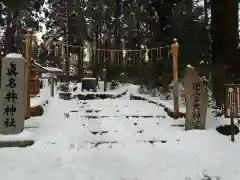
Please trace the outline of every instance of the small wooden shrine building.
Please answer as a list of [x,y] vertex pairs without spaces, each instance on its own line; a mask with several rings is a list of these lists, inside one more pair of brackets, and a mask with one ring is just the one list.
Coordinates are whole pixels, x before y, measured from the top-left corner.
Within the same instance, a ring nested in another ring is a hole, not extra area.
[[31,97],[36,96],[40,91],[40,78],[42,73],[47,73],[57,75],[62,74],[63,72],[62,70],[57,68],[51,67],[44,67],[35,61],[32,61],[31,71],[30,76],[30,81],[29,88],[30,88],[29,92]]

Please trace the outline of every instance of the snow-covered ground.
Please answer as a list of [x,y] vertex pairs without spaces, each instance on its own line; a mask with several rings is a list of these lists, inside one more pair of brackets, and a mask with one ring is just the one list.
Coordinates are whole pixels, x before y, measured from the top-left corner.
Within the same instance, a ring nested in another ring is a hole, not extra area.
[[[172,98],[171,96],[170,100],[164,100],[165,97],[166,99],[166,93],[165,95],[161,94],[159,93],[161,92],[156,93],[156,96],[154,97],[152,96],[148,93],[141,93],[138,91],[134,91],[133,94],[134,95],[140,96],[149,100],[156,102],[158,104],[160,104],[172,111],[173,111],[174,107]],[[180,108],[179,107],[180,112],[181,112],[185,113],[186,111],[185,105],[185,101],[182,95],[183,93],[183,91],[180,91],[180,96],[179,100]]]
[[[0,167],[1,179],[6,180],[13,180],[17,179],[34,180],[52,179],[65,180],[167,180],[209,180],[205,175],[211,176],[213,180],[230,180],[240,180],[240,156],[237,155],[240,151],[240,137],[236,135],[236,143],[231,143],[229,137],[223,136],[217,133],[215,129],[216,124],[216,120],[212,118],[208,119],[208,123],[211,124],[205,131],[184,131],[184,119],[176,120],[170,119],[161,107],[142,101],[129,100],[129,94],[137,92],[137,86],[131,85],[127,85],[128,93],[119,99],[93,100],[80,101],[75,99],[68,101],[59,99],[57,96],[51,99],[45,113],[42,117],[35,117],[30,120],[26,121],[26,128],[23,134],[17,136],[18,138],[35,139],[35,145],[25,148],[4,148],[0,149]],[[6,136],[0,136],[0,139],[6,139]]]

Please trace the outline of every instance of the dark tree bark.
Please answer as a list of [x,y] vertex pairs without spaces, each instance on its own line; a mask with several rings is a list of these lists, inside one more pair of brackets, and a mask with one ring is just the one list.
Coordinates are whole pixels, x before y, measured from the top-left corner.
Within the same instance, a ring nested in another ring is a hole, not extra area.
[[7,26],[5,35],[4,46],[4,53],[5,55],[9,53],[15,52],[19,51],[17,49],[15,38],[16,36],[17,26],[19,18],[19,11],[14,11],[13,13],[10,9],[8,12],[7,22]]
[[216,100],[217,105],[221,106],[224,102],[224,96],[223,87],[224,83],[230,83],[235,80],[232,77],[233,74],[238,76],[240,75],[238,67],[237,53],[238,33],[238,5],[237,0],[226,1],[212,0],[211,3],[211,26],[212,48],[212,52],[213,74],[212,72],[213,80],[213,94]]
[[[121,29],[120,25],[121,9],[121,0],[116,0],[116,5],[115,16],[115,20],[114,37],[115,37],[114,44],[114,49],[120,50],[121,48],[121,33],[120,29]],[[115,53],[114,54],[114,63],[119,63],[115,61],[119,60],[121,63],[122,61],[122,59],[119,54],[121,53],[117,52]]]
[[[74,29],[75,31],[74,22],[75,18],[73,14],[72,13],[74,4],[75,6],[74,0],[67,0],[67,21],[68,19],[67,24],[68,29],[67,36],[67,40],[68,44],[73,44],[74,42]],[[66,69],[66,75],[69,75],[70,71],[70,52],[72,51],[72,47],[68,47],[67,49],[66,56],[66,65],[65,63],[66,67],[65,67]]]

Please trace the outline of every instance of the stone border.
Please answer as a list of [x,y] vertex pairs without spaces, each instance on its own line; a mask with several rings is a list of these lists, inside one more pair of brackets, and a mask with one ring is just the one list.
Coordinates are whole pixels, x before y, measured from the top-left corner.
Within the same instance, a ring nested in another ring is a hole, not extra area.
[[168,115],[169,116],[172,118],[176,119],[186,117],[186,114],[181,112],[180,111],[179,115],[175,115],[173,111],[169,108],[167,107],[163,104],[156,102],[152,100],[150,100],[141,96],[130,94],[130,100],[137,100],[148,101],[146,102],[151,103],[159,106],[164,108],[164,110]]
[[67,100],[69,100],[77,98],[80,100],[84,100],[99,99],[115,99],[120,98],[125,95],[127,94],[128,90],[124,90],[124,92],[117,94],[109,94],[105,92],[101,93],[91,93],[87,94],[89,93],[83,94],[79,93],[79,94],[72,96],[72,93],[70,92],[60,92],[59,95],[60,99]]
[[110,118],[112,117],[117,118],[115,117],[119,118],[117,117],[128,118],[167,118],[164,116],[157,116],[153,115],[152,117],[152,115],[148,115],[146,116],[142,115],[138,116],[139,115],[133,115],[119,116],[104,116],[90,115],[86,115],[82,116],[78,116],[78,117],[83,118],[93,119],[102,118]]
[[[110,148],[111,148],[113,144],[118,144],[123,142],[116,140],[112,140],[114,141],[84,141],[85,144],[89,144],[94,145],[92,146],[96,148],[103,144],[108,144]],[[148,143],[152,145],[154,145],[158,143],[164,144],[169,142],[167,141],[169,140],[136,140],[133,142],[140,143]],[[174,140],[171,142],[180,142],[180,140],[178,139]],[[93,134],[96,135],[100,133],[95,133],[97,134]]]
[[10,140],[8,141],[0,141],[0,148],[13,147],[22,147],[20,148],[31,146],[34,144],[34,140]]

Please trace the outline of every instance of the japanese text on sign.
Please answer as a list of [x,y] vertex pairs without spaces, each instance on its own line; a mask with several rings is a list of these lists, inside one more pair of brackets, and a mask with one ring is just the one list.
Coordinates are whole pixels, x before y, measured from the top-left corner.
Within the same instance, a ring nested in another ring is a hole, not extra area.
[[16,69],[16,64],[11,62],[9,65],[10,65],[7,69],[6,75],[8,76],[8,82],[6,85],[7,88],[9,89],[8,92],[6,92],[4,97],[7,102],[4,108],[4,126],[7,127],[16,127],[16,122],[14,116],[17,109],[16,106],[16,100],[18,99],[18,95],[15,90],[16,86],[17,86],[16,81],[16,77],[18,74],[17,70]]
[[230,118],[231,114],[230,112],[232,112],[233,117],[237,118],[240,117],[240,85],[238,84],[229,84],[225,85],[225,102],[224,106],[225,112],[225,116],[226,118]]
[[192,103],[193,108],[192,115],[192,121],[195,129],[199,129],[200,125],[200,121],[201,117],[200,112],[200,90],[201,84],[199,83],[192,83],[193,101],[193,105]]

